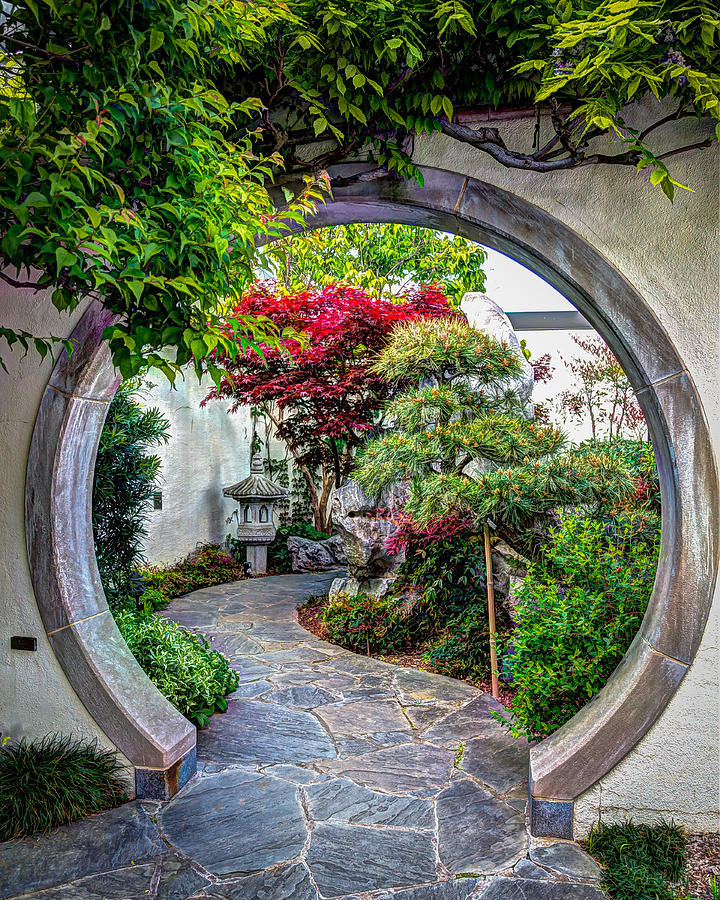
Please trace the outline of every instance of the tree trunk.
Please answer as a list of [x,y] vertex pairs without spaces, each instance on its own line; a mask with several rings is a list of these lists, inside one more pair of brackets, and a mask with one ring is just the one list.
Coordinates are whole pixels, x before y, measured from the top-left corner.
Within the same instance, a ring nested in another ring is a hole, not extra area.
[[321,501],[313,475],[307,466],[299,465],[295,458],[295,464],[305,480],[313,513],[313,524],[317,531],[323,531],[322,522]]
[[336,479],[334,469],[330,469],[326,466],[322,467],[322,487],[320,497],[319,507],[320,519],[323,525],[318,529],[326,534],[330,533],[332,526],[332,500],[334,492]]

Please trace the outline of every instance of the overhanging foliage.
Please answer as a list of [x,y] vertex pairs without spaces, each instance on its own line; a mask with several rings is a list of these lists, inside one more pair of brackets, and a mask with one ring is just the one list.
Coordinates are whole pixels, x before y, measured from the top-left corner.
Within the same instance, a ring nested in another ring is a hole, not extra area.
[[[0,277],[19,289],[47,288],[59,310],[72,310],[85,297],[97,297],[120,318],[108,333],[115,363],[126,378],[150,363],[171,378],[191,360],[198,370],[217,347],[228,357],[260,340],[267,344],[278,338],[268,322],[247,318],[228,334],[217,324],[250,277],[256,239],[281,234],[283,224],[303,218],[322,199],[328,165],[352,155],[373,162],[376,173],[420,177],[411,160],[415,136],[438,131],[485,152],[504,165],[544,173],[602,163],[651,169],[650,180],[672,197],[677,186],[665,162],[679,152],[711,143],[720,110],[717,9],[709,3],[674,0],[539,0],[533,3],[508,0],[347,0],[341,4],[308,0],[21,0],[5,4],[0,18]],[[497,127],[470,128],[461,110],[535,104],[548,107],[552,131],[541,147],[538,128],[534,147],[508,147]],[[660,128],[685,117],[704,119],[695,138],[657,150]],[[278,214],[266,188],[284,169],[295,184],[299,174],[309,180],[298,196],[286,195],[287,208]],[[655,118],[640,132],[626,110],[648,95],[656,97]],[[618,150],[598,152],[595,138],[614,137]],[[31,337],[3,327],[0,340],[27,342]],[[53,339],[45,339],[34,348],[47,350]]]

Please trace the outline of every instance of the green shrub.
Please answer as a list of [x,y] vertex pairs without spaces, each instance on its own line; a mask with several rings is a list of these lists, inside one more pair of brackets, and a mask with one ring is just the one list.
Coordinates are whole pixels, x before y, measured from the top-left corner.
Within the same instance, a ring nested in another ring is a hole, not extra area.
[[613,900],[673,900],[674,894],[667,882],[678,882],[686,866],[686,837],[682,829],[672,823],[661,823],[654,825],[636,825],[631,820],[621,824],[601,825],[592,831],[586,848],[605,868],[603,876],[603,886]]
[[439,672],[457,677],[481,677],[488,672],[489,652],[484,560],[482,538],[464,535],[451,538],[411,541],[397,579],[388,595],[379,599],[363,594],[343,595],[328,603],[320,617],[329,639],[353,650],[386,653],[424,645],[431,640],[423,659]]
[[423,654],[423,661],[431,666],[434,671],[451,677],[475,680],[484,678],[490,672],[489,645],[489,627],[487,609],[487,604],[470,605],[458,615],[448,620],[443,631],[437,639],[430,643]]
[[632,515],[602,522],[572,514],[551,530],[543,556],[532,564],[517,597],[518,627],[501,641],[501,649],[513,653],[512,672],[515,691],[508,723],[515,735],[546,736],[570,719],[605,683],[636,635],[652,590],[657,564],[659,533],[646,538],[644,519],[640,524]]
[[125,802],[128,798],[125,785],[120,777],[122,767],[114,753],[98,749],[96,743],[75,739],[70,736],[52,735],[30,743],[25,740],[0,748],[0,841],[15,839],[66,824]]
[[93,492],[93,523],[96,557],[103,585],[109,604],[114,607],[122,605],[129,596],[136,597],[131,580],[131,572],[142,560],[142,548],[153,495],[157,488],[161,463],[159,458],[147,451],[169,439],[169,421],[156,409],[144,409],[140,403],[141,383],[132,378],[121,383],[111,403],[101,435],[96,459]]
[[398,578],[394,586],[394,593],[412,591],[422,595],[426,614],[422,637],[430,637],[449,625],[450,621],[462,616],[467,608],[483,605],[487,607],[487,598],[483,539],[476,535],[461,534],[450,538],[435,537],[432,541],[410,542],[406,551],[406,559],[400,568]]
[[236,581],[245,577],[242,564],[233,559],[223,546],[206,543],[182,560],[166,567],[147,567],[139,570],[138,574],[144,589],[139,599],[144,608],[158,609],[164,607],[171,599],[202,588]]
[[418,613],[417,602],[413,597],[401,598],[387,595],[378,598],[363,593],[339,595],[328,602],[320,617],[329,640],[350,649],[362,652],[387,652],[401,649],[409,643],[410,621]]
[[239,679],[238,674],[231,669],[225,656],[218,651],[211,649],[210,642],[204,635],[197,635],[182,628],[176,623],[156,616],[124,610],[114,614],[118,627],[128,647],[150,679],[167,699],[184,715],[199,727],[204,727],[213,712],[227,710],[226,695],[236,689]]
[[294,522],[289,525],[278,527],[275,540],[268,547],[268,570],[276,574],[286,574],[292,572],[291,559],[287,546],[287,539],[291,536],[297,536],[315,541],[325,540],[330,536],[317,530],[310,524],[303,522]]
[[580,456],[593,457],[599,454],[606,456],[623,465],[631,475],[634,483],[633,492],[609,505],[602,505],[597,513],[624,514],[633,514],[639,518],[645,515],[648,519],[648,527],[658,527],[657,521],[661,513],[661,502],[659,478],[653,448],[651,442],[619,438],[610,440],[588,441],[581,443],[575,451]]

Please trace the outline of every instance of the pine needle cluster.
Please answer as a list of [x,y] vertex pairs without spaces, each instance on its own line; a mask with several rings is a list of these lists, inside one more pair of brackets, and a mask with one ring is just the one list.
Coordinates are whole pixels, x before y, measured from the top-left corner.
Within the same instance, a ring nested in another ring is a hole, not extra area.
[[410,481],[410,497],[405,511],[421,529],[441,517],[465,517],[476,527],[490,518],[509,541],[529,551],[554,508],[582,506],[605,507],[621,500],[635,490],[632,476],[620,460],[607,454],[567,451],[565,435],[558,429],[535,421],[511,388],[511,379],[521,371],[522,361],[514,349],[469,325],[463,317],[432,319],[398,324],[373,369],[386,378],[412,384],[387,405],[384,418],[390,430],[370,441],[359,454],[354,476],[369,493],[377,494],[399,480]]

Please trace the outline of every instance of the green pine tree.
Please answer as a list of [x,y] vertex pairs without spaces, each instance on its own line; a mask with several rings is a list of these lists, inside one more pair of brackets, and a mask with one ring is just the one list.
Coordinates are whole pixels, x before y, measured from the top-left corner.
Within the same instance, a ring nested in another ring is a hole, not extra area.
[[448,318],[419,320],[398,326],[374,367],[377,373],[392,381],[411,385],[388,405],[383,419],[390,430],[369,442],[359,454],[354,476],[366,491],[376,494],[401,479],[410,482],[410,495],[405,511],[420,529],[444,519],[464,518],[473,529],[490,519],[505,539],[525,553],[535,555],[553,511],[559,507],[607,507],[633,491],[632,477],[620,461],[602,453],[580,454],[565,448],[566,438],[559,429],[534,422],[508,384],[521,370],[521,359],[513,349],[468,324],[462,315]]

